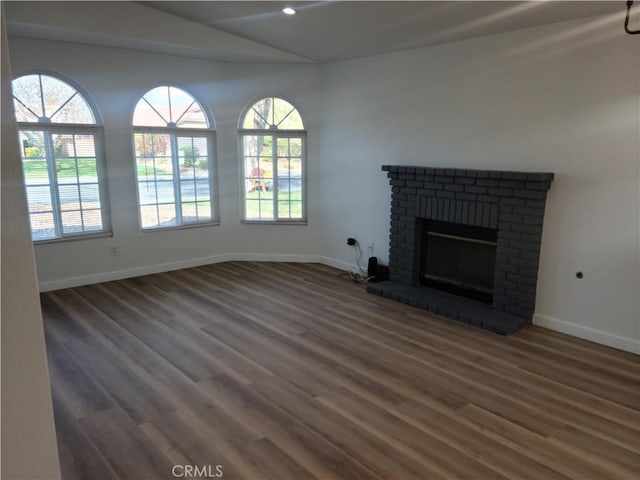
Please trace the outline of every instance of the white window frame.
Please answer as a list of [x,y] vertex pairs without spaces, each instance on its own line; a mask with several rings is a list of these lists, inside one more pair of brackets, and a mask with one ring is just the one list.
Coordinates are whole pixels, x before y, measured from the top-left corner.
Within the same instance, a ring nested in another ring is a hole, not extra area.
[[[216,138],[216,130],[208,129],[191,129],[175,127],[137,127],[133,126],[132,145],[134,160],[134,167],[136,183],[136,190],[138,223],[141,233],[213,226],[219,225],[219,205],[217,199],[217,164],[215,152]],[[173,178],[174,198],[174,204],[176,208],[176,225],[164,226],[142,227],[141,201],[139,187],[139,180],[137,168],[137,159],[135,141],[136,133],[147,134],[160,134],[169,135],[172,148],[172,165],[175,173]],[[180,195],[179,154],[176,147],[178,137],[202,137],[207,139],[209,182],[211,209],[211,218],[205,221],[182,223],[181,212],[182,201]]]
[[[50,121],[24,122],[16,122],[19,137],[23,131],[42,132],[44,138],[49,185],[41,185],[49,187],[52,203],[52,213],[56,237],[44,239],[34,239],[32,234],[32,243],[37,244],[55,243],[113,236],[110,216],[108,191],[106,179],[107,175],[104,151],[104,130],[100,120],[99,112],[87,93],[74,82],[55,73],[40,70],[23,72],[14,76],[13,80],[30,75],[42,75],[51,77],[65,83],[75,90],[84,101],[90,110],[94,120],[94,124],[59,123]],[[55,160],[52,136],[56,134],[67,135],[92,135],[94,139],[97,181],[99,194],[102,229],[89,232],[64,233],[62,226],[62,212],[60,205],[59,186],[57,172],[55,166]],[[25,196],[27,193],[26,174],[24,180]],[[21,153],[21,162],[24,176],[24,165]],[[29,210],[30,227],[31,230],[31,214]]]
[[[242,127],[246,116],[256,103],[266,98],[278,98],[284,100],[293,106],[300,116],[304,125],[303,115],[297,105],[284,96],[278,95],[267,95],[254,99],[245,107],[240,115],[238,133],[238,146],[240,166],[241,223],[252,224],[307,225],[307,129],[247,129]],[[273,171],[273,185],[277,185],[278,178],[277,171],[277,139],[282,138],[301,138],[301,144],[301,206],[302,218],[277,218],[278,206],[277,188],[273,188],[274,219],[266,219],[247,218],[246,206],[247,186],[245,170],[246,166],[244,150],[244,136],[272,136],[274,139],[272,151]]]

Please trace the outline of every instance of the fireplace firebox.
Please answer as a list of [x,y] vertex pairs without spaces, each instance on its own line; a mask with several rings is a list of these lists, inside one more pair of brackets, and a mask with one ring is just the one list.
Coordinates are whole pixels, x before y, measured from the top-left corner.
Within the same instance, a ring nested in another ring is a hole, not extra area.
[[392,189],[389,259],[390,281],[368,284],[368,292],[380,295],[503,334],[511,333],[531,322],[535,306],[535,295],[546,198],[554,175],[546,172],[521,172],[386,165],[381,168],[387,172]]
[[497,230],[493,229],[425,219],[419,219],[420,229],[420,255],[418,275],[418,284],[459,295],[488,304],[493,302],[493,279],[497,241]]

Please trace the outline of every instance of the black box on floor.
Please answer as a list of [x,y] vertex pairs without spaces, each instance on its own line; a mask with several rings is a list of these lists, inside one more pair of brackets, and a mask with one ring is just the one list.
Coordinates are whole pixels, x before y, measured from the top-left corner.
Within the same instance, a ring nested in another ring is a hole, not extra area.
[[377,261],[377,257],[370,257],[368,261],[368,269],[367,274],[370,282],[378,282],[387,281],[389,278],[389,270],[388,266],[380,265]]

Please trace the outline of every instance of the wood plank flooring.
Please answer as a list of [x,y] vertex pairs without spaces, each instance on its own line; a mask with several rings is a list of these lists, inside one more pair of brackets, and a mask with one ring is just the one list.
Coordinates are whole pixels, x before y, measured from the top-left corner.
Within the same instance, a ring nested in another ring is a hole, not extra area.
[[64,479],[169,479],[185,470],[172,470],[174,465],[195,465],[214,476],[220,464],[224,479],[501,479],[640,479],[640,357],[532,326],[506,338],[445,319],[365,292],[364,287],[341,277],[338,271],[322,265],[232,262],[41,294],[61,465]]

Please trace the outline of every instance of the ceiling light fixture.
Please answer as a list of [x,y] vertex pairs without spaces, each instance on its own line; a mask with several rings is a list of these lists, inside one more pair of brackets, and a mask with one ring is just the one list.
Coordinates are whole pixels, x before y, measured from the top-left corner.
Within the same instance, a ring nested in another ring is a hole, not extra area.
[[293,9],[294,8],[288,7],[282,9],[283,13],[284,13],[287,15],[293,15],[297,12]]

